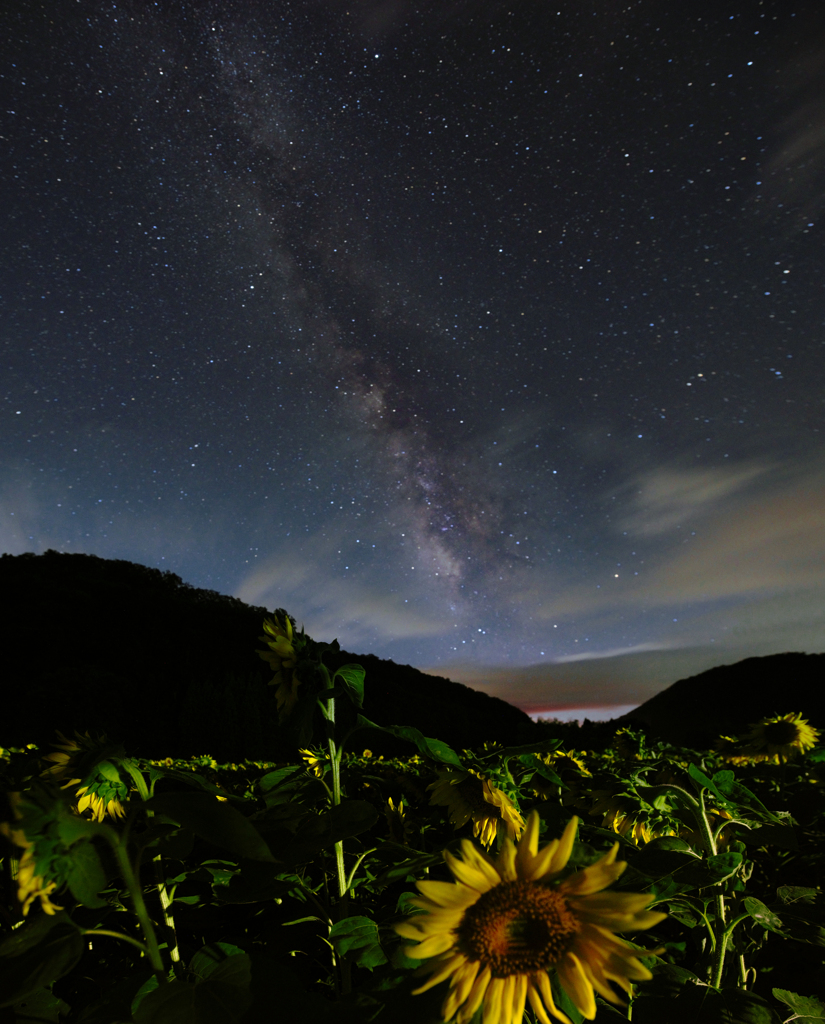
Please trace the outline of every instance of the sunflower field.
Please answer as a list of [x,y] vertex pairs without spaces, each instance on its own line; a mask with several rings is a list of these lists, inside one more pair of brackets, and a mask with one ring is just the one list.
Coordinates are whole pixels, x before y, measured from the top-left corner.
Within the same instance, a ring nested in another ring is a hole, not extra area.
[[[336,703],[362,704],[365,681],[360,665],[327,670],[323,655],[338,646],[315,642],[285,616],[267,620],[263,640],[281,719],[293,736],[295,756],[286,763],[218,763],[210,757],[142,760],[103,735],[59,734],[51,751],[30,747],[0,750],[2,890],[0,894],[0,1024],[274,1024],[297,1021],[303,1024],[507,1024],[629,1020],[639,1024],[770,1024],[825,1020],[825,899],[822,892],[825,828],[825,753],[816,730],[796,710],[757,722],[742,736],[720,737],[713,751],[677,748],[621,728],[603,749],[579,750],[553,736],[525,746],[455,750],[411,727],[373,723],[360,715],[346,731],[336,725]],[[387,736],[409,752],[400,757],[371,753]]]

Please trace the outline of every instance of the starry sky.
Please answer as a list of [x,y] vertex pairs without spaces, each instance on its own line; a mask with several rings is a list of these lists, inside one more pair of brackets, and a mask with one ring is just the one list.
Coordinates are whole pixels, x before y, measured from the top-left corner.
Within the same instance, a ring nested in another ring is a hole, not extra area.
[[636,703],[684,675],[751,655],[825,649],[825,462],[824,449],[825,14],[819,2],[784,0],[498,2],[494,0],[71,0],[6,0],[1,16],[0,188],[0,550],[78,551],[170,569],[189,583],[289,611],[315,636],[486,688],[529,709]]

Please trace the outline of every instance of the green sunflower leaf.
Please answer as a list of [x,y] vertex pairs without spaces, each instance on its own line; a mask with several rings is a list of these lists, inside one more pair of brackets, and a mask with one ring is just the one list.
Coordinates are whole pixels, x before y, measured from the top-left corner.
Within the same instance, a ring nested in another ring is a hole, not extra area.
[[330,940],[339,956],[347,955],[350,961],[369,970],[388,962],[379,940],[378,927],[374,921],[364,916],[354,916],[335,922],[330,931]]
[[792,904],[797,902],[812,903],[819,894],[819,890],[808,887],[784,885],[777,888],[777,897],[783,904]]
[[343,666],[336,671],[333,677],[333,685],[339,677],[347,694],[354,705],[359,708],[363,706],[365,670],[361,665],[353,663]]
[[756,796],[751,790],[736,780],[732,770],[724,770],[715,773],[711,781],[714,787],[714,791],[738,807],[746,807],[773,822],[780,823],[781,819],[767,808]]
[[107,906],[107,901],[99,897],[98,893],[105,888],[108,880],[97,852],[91,842],[76,844],[68,854],[71,865],[67,875],[67,881],[73,896],[87,907],[96,908]]
[[71,1008],[66,1002],[58,997],[49,988],[40,988],[31,993],[13,1006],[16,1024],[57,1024],[60,1017],[68,1014]]
[[825,1004],[815,996],[804,997],[793,992],[778,988],[772,988],[772,994],[777,1000],[787,1005],[796,1015],[792,1019],[795,1024],[814,1024],[825,1020]]
[[774,913],[761,901],[753,897],[746,897],[743,901],[743,906],[752,919],[763,927],[780,935],[785,935],[782,919]]
[[181,978],[159,987],[154,977],[145,983],[134,999],[132,1011],[135,1024],[240,1024],[252,1004],[250,957],[237,947],[222,942],[203,947],[192,959],[189,970],[194,974],[194,984]]
[[41,913],[33,916],[24,925],[5,937],[0,945],[0,1008],[14,1005],[38,989],[45,987],[70,972],[83,954],[84,942],[80,931],[64,911],[51,915]]
[[639,994],[633,1001],[633,1024],[689,1024],[781,1024],[780,1019],[767,1001],[755,993],[737,988],[713,989],[689,971],[671,964],[660,964],[655,969],[652,981],[639,984]]
[[246,955],[242,949],[232,944],[221,942],[217,942],[204,946],[194,954],[188,966],[190,971],[200,980],[204,980],[214,974],[217,968],[229,958]]
[[208,793],[190,791],[169,793],[154,797],[145,803],[145,808],[171,819],[207,841],[248,859],[273,862],[274,858],[265,841],[248,819],[237,810]]
[[433,760],[463,768],[462,763],[457,755],[447,744],[440,740],[426,737],[416,728],[407,726],[380,726],[361,715],[357,716],[356,728],[369,728],[385,732],[398,738],[406,740],[416,745],[421,753]]

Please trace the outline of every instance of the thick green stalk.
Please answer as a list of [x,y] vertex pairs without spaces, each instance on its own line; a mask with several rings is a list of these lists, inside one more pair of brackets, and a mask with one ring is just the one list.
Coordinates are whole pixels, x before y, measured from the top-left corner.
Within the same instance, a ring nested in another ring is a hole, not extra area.
[[[711,985],[715,988],[720,988],[723,973],[729,933],[726,927],[726,908],[724,895],[720,890],[714,898],[716,910],[716,926],[715,930],[716,944],[711,979]],[[704,793],[700,789],[698,804],[698,809],[695,814],[707,853],[713,856],[717,855],[717,848],[707,815],[704,800]]]
[[[333,805],[337,807],[341,802],[340,757],[336,745],[334,735],[335,713],[335,700],[332,696],[327,702],[327,718],[329,725],[329,735],[328,744],[333,786]],[[348,890],[343,854],[343,842],[339,840],[335,845],[336,860],[338,879],[339,898],[345,897]]]
[[[333,805],[337,807],[341,802],[340,754],[335,741],[335,699],[331,696],[327,702],[328,744],[333,786]],[[335,850],[339,897],[338,910],[339,920],[348,916],[348,881],[344,862],[343,841],[339,840],[335,844]],[[338,957],[341,975],[341,993],[346,994],[351,991],[351,967],[345,956]]]
[[[159,896],[164,923],[169,931],[170,940],[168,944],[173,965],[177,969],[180,964],[180,955],[175,922],[171,908],[172,900],[165,883],[165,874],[162,862],[162,855],[158,854],[153,859],[153,866],[155,877],[155,883]],[[127,761],[122,764],[127,769],[135,784],[142,801],[150,800],[151,795],[142,772]],[[154,817],[153,811],[147,810],[147,817]]]
[[110,841],[115,853],[122,876],[130,893],[134,909],[145,938],[147,955],[160,984],[166,983],[167,978],[154,927],[146,906],[139,880],[134,870],[125,845],[113,831],[107,829],[107,835],[111,836]]
[[[696,820],[706,854],[711,857],[717,855],[717,847],[706,812],[703,789],[699,789],[698,800],[680,786],[670,784],[650,787],[650,791],[664,791],[668,790],[679,793],[687,804]],[[715,941],[714,956],[710,983],[715,987],[720,987],[724,966],[727,945],[730,931],[726,926],[726,908],[724,895],[720,890],[715,897],[716,921],[713,936]]]

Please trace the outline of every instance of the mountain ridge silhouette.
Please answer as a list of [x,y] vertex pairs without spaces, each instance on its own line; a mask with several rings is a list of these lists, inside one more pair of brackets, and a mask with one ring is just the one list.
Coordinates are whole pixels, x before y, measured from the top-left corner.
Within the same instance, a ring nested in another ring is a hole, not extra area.
[[[175,574],[127,561],[52,551],[0,556],[0,586],[7,596],[6,637],[7,670],[0,721],[0,746],[20,746],[33,741],[43,748],[53,741],[56,729],[106,732],[137,756],[186,757],[206,753],[225,761],[276,759],[295,756],[278,725],[269,670],[258,656],[263,619],[272,612],[215,591],[192,587]],[[777,654],[724,665],[673,683],[626,715],[607,723],[537,723],[513,704],[463,684],[368,654],[330,651],[324,658],[330,669],[355,661],[366,668],[364,716],[381,725],[410,725],[461,750],[491,741],[518,745],[558,734],[570,746],[603,745],[620,725],[639,725],[658,738],[693,747],[710,746],[719,733],[735,733],[765,715],[799,710],[816,727],[825,727],[825,654]],[[356,733],[349,749],[369,748],[378,753],[412,753],[415,748],[371,729]],[[354,724],[355,711],[339,700],[339,721]]]

